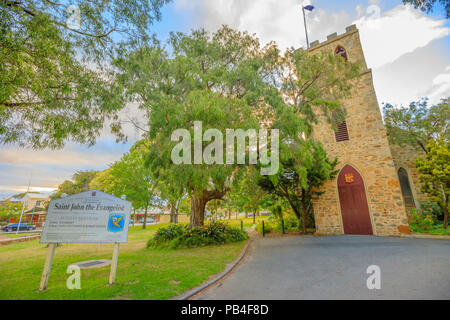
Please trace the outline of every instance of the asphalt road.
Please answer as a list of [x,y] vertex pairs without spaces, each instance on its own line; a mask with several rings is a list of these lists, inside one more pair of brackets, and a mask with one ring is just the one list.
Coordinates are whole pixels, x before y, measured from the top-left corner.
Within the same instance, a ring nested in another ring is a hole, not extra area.
[[[238,300],[251,299],[262,300],[273,299],[277,300],[318,299],[450,299],[450,241],[438,240],[368,237],[363,236],[309,237],[292,236],[281,238],[259,238],[253,241],[247,256],[234,272],[219,283],[198,295],[195,299],[225,299]],[[367,273],[367,268],[372,265],[379,265],[381,273],[381,289],[368,290],[366,282],[371,275]]]

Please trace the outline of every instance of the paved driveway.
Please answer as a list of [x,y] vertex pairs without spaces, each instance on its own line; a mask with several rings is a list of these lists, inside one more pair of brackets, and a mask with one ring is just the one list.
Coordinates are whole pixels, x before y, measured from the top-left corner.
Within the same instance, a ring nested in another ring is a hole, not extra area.
[[[260,300],[269,299],[436,299],[450,299],[450,241],[438,240],[387,238],[356,236],[316,237],[259,238],[254,241],[246,258],[227,278],[196,297],[196,299],[229,299],[233,300],[254,299]],[[370,275],[365,272],[370,265],[378,265],[381,270],[381,290],[368,290],[366,283],[367,279]]]

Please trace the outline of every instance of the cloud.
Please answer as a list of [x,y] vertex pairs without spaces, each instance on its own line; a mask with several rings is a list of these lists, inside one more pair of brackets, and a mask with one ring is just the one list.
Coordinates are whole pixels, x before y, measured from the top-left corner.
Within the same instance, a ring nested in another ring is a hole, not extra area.
[[122,155],[130,149],[131,144],[116,144],[113,138],[99,140],[97,144],[91,148],[74,144],[68,144],[64,150],[41,150],[21,149],[13,146],[7,147],[3,146],[0,153],[0,190],[7,190],[11,191],[16,190],[25,191],[29,181],[30,175],[32,173],[32,188],[55,188],[65,180],[70,179],[76,171],[83,170],[104,170],[111,164],[120,159]]
[[446,98],[450,97],[450,66],[448,66],[445,71],[445,73],[438,74],[432,81],[432,88],[423,96],[427,96],[429,99],[431,104],[436,104],[440,102],[442,98]]
[[[260,0],[256,1],[252,0],[217,0],[213,1],[207,0],[178,0],[175,5],[181,10],[187,10],[192,11],[194,16],[192,20],[195,24],[190,27],[195,28],[203,27],[207,30],[214,31],[224,24],[243,31],[247,31],[252,34],[256,34],[264,44],[275,40],[281,48],[296,47],[306,46],[306,39],[301,8],[301,2],[297,0]],[[310,34],[315,34],[318,30],[317,26],[322,25],[321,30],[326,29],[330,31],[335,28],[334,24],[338,23],[342,29],[351,21],[350,17],[343,11],[337,14],[328,15],[324,10],[318,10],[313,14],[307,13],[307,18],[309,22]],[[326,26],[324,22],[328,19],[331,24]]]
[[445,27],[445,20],[437,20],[425,15],[409,6],[401,5],[378,16],[375,10],[371,16],[363,16],[354,22],[359,28],[368,66],[374,68],[378,68],[386,64],[391,63],[408,53],[412,53],[417,49],[425,47],[435,40],[448,36],[450,33],[450,28]]
[[[356,23],[359,29],[369,67],[377,68],[394,61],[402,56],[415,50],[426,46],[434,40],[442,38],[450,34],[450,28],[445,27],[445,20],[436,20],[424,14],[410,6],[401,5],[383,13],[378,5],[379,1],[370,0],[365,7],[361,5],[356,7],[354,12],[349,11],[329,12],[319,7],[312,13],[307,13],[308,25],[310,40],[325,40],[327,35],[335,32],[342,33],[346,27]],[[203,27],[210,31],[216,31],[223,23],[240,30],[246,30],[257,35],[263,43],[276,41],[281,48],[296,47],[305,47],[306,41],[300,4],[299,0],[214,0],[178,0],[175,7],[181,10],[187,10],[192,11],[194,15],[192,28]],[[305,1],[305,3],[312,3],[315,1]]]
[[446,69],[450,64],[450,56],[445,54],[446,47],[445,40],[434,42],[424,48],[420,48],[411,53],[406,54],[400,58],[379,68],[373,70],[374,83],[379,102],[382,103],[390,103],[396,105],[408,105],[411,101],[416,101],[424,97],[430,97],[430,102],[435,103],[445,96],[440,96],[443,92],[441,88],[445,88],[445,78],[441,75],[450,73]]
[[[448,72],[443,71],[448,64],[448,56],[446,48],[432,45],[450,34],[450,28],[445,26],[445,20],[437,20],[410,6],[400,5],[386,11],[381,11],[379,0],[371,0],[350,9],[332,12],[321,6],[317,6],[313,13],[307,13],[308,28],[310,41],[325,41],[328,35],[335,32],[339,34],[345,32],[345,27],[355,23],[360,31],[361,39],[368,67],[373,69],[375,88],[380,102],[407,103],[428,95],[434,99],[448,92]],[[208,31],[216,31],[223,23],[240,30],[246,30],[257,35],[263,43],[275,40],[282,49],[290,47],[305,47],[306,40],[300,6],[301,0],[219,0],[215,1],[205,0],[178,0],[175,7],[179,10],[187,10],[194,15],[191,28],[205,27]],[[313,5],[315,1],[307,1]]]

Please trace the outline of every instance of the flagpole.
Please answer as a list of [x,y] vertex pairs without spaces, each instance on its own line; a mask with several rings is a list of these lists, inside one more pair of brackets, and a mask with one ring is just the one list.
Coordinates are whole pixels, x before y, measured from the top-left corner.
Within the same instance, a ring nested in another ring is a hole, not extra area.
[[303,5],[302,4],[302,8],[304,20],[305,31],[307,44],[307,49],[309,49],[310,45],[309,46],[309,41],[307,28],[306,19],[305,9]]
[[26,193],[24,197],[23,205],[19,221],[19,224],[16,231],[16,234],[18,234],[21,226],[22,217],[24,212],[25,206],[27,199],[28,194],[30,187],[32,178],[32,174],[31,173],[28,187]]

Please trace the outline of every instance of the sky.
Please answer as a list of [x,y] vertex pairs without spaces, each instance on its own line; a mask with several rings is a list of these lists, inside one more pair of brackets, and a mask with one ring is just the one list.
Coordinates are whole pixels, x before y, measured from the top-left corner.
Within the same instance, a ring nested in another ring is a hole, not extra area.
[[[342,34],[347,26],[356,24],[359,30],[368,67],[372,68],[375,90],[381,108],[384,102],[396,105],[406,105],[423,97],[428,97],[431,103],[437,103],[441,98],[450,96],[450,20],[445,19],[444,10],[440,7],[436,7],[433,13],[426,14],[407,6],[396,0],[347,0],[343,1],[327,0],[305,0],[302,5],[312,4],[316,10],[307,13],[308,32],[310,41],[325,41],[327,36],[335,32]],[[307,47],[301,8],[302,0],[175,0],[162,9],[162,21],[155,24],[152,29],[160,40],[167,40],[171,31],[184,32],[202,28],[212,32],[224,24],[254,34],[264,43],[275,40],[281,48],[296,47]],[[126,130],[128,137],[128,143],[116,143],[114,138],[105,130],[93,148],[69,142],[63,150],[44,150],[40,151],[20,148],[14,145],[0,146],[0,199],[25,191],[31,177],[31,191],[51,193],[61,183],[80,170],[103,170],[116,161],[139,139],[139,132],[129,126]],[[132,116],[137,114],[136,107],[130,106],[123,112]]]

